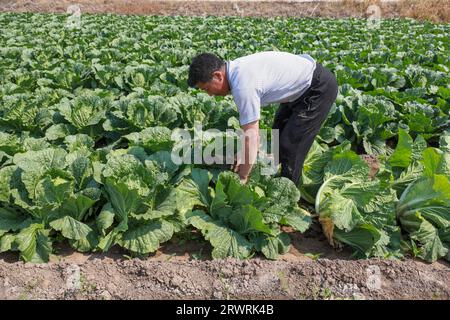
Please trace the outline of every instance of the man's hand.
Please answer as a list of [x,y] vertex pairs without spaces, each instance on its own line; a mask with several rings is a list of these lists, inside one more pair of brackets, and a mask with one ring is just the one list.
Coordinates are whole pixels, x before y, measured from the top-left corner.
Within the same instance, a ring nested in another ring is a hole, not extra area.
[[244,161],[243,162],[242,152],[239,151],[236,155],[234,160],[234,164],[231,166],[231,170],[236,173],[239,173],[240,166],[242,165]]
[[[242,164],[242,160],[241,153],[238,153],[235,158],[235,161],[231,168],[232,171],[236,173],[239,173],[241,164]],[[240,175],[240,181],[243,185],[247,183],[248,177],[241,177]]]
[[245,184],[252,169],[252,167],[256,160],[258,151],[259,141],[259,124],[258,120],[253,122],[242,126],[244,132],[244,136],[242,152],[238,152],[235,160],[235,164],[232,166],[232,170],[237,173],[239,173],[241,183]]

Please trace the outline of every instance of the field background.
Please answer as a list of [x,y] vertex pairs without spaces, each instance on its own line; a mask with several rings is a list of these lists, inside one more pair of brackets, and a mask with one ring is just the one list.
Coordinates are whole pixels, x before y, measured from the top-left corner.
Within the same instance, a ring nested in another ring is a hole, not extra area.
[[203,0],[199,1],[185,0],[82,0],[75,1],[63,0],[0,0],[0,11],[17,12],[46,12],[59,13],[66,12],[68,6],[72,4],[79,4],[82,12],[91,13],[111,13],[149,15],[195,15],[262,16],[329,17],[335,18],[352,17],[367,17],[374,14],[366,11],[371,4],[376,4],[381,8],[381,18],[389,18],[408,17],[420,20],[429,20],[435,22],[450,22],[450,0],[337,0],[327,1],[305,0],[267,0],[263,1],[255,0],[238,1],[230,0]]

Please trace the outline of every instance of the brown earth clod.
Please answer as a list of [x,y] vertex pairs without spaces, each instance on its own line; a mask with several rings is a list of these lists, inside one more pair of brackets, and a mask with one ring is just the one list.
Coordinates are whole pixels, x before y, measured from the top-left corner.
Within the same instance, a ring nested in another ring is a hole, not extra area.
[[448,0],[406,0],[392,1],[370,0],[353,0],[309,2],[290,0],[267,0],[263,1],[225,0],[202,0],[198,1],[190,0],[82,0],[75,1],[65,0],[38,0],[34,1],[20,0],[0,0],[0,12],[32,12],[65,13],[70,5],[78,4],[82,13],[108,13],[146,15],[218,16],[259,17],[272,17],[276,16],[291,17],[312,17],[345,18],[351,17],[362,18],[410,18],[438,23],[448,23],[450,19],[450,6]]
[[209,261],[161,261],[133,259],[128,260],[105,257],[93,254],[83,261],[76,262],[69,258],[61,262],[53,262],[41,265],[19,262],[6,262],[0,255],[0,299],[189,299],[435,299],[450,299],[449,270],[448,266],[440,262],[429,264],[411,260],[401,262],[389,260],[338,260],[320,259],[316,261],[270,261],[257,258],[244,261],[232,259]]

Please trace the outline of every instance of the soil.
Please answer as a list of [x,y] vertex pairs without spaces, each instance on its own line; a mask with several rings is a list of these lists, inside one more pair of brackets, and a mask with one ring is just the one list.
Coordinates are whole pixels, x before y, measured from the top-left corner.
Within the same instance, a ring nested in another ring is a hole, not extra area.
[[[244,17],[248,16],[263,17],[281,16],[300,17],[326,17],[337,18],[352,17],[365,18],[377,16],[384,18],[402,18],[407,17],[441,23],[450,21],[450,7],[447,0],[401,0],[397,1],[365,0],[318,1],[308,0],[202,0],[198,1],[190,0],[79,0],[75,1],[67,0],[0,0],[0,11],[15,12],[43,12],[62,13],[67,12],[68,7],[73,4],[78,4],[82,13],[110,13],[148,15],[185,15],[204,16],[208,15],[225,16],[239,16]],[[374,9],[373,5],[379,6]]]
[[440,261],[430,264],[410,259],[402,261],[373,259],[354,261],[349,250],[336,251],[329,246],[318,225],[314,224],[305,234],[290,232],[292,243],[291,250],[276,261],[270,261],[259,256],[243,261],[233,259],[211,260],[209,245],[199,240],[174,239],[148,258],[142,259],[129,257],[119,248],[114,247],[108,254],[95,253],[87,254],[76,252],[65,246],[58,247],[58,255],[52,257],[48,264],[25,263],[18,260],[18,255],[12,252],[0,254],[0,299],[208,299],[433,299],[450,300],[450,263]]

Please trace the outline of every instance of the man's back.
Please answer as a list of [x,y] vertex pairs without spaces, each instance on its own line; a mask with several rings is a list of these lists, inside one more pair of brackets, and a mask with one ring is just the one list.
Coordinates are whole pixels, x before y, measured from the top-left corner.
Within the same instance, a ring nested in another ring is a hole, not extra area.
[[231,91],[240,113],[241,125],[259,118],[260,106],[264,106],[271,103],[279,103],[293,101],[302,95],[310,86],[312,77],[316,64],[314,60],[308,55],[295,55],[290,53],[270,51],[272,52],[262,52],[242,57],[232,61],[227,62],[227,76]]

